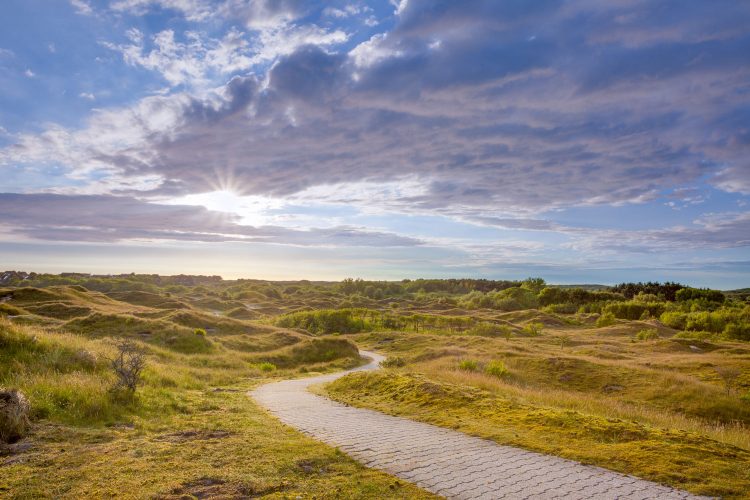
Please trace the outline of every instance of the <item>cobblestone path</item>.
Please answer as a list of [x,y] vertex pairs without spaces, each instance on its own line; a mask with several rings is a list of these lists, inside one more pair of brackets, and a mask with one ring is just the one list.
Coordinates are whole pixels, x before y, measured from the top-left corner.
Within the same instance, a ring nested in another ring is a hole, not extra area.
[[[327,444],[337,447],[364,465],[384,471],[439,495],[453,499],[671,499],[700,498],[685,492],[640,479],[565,459],[501,445],[455,431],[370,410],[350,407],[306,391],[310,385],[331,381],[350,372],[342,372],[310,378],[277,382],[262,386],[251,393],[253,398],[285,423]],[[382,356],[373,353],[361,352],[374,361],[353,371],[377,369]]]

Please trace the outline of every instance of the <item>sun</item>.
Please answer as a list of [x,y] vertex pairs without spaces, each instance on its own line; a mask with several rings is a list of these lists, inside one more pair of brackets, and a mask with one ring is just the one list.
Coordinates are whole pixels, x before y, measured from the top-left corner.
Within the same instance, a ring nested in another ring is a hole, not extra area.
[[257,227],[273,223],[274,215],[270,212],[283,206],[283,200],[254,195],[240,195],[231,190],[223,189],[209,192],[191,194],[161,202],[172,205],[186,205],[201,206],[213,212],[218,212],[239,217],[238,223]]

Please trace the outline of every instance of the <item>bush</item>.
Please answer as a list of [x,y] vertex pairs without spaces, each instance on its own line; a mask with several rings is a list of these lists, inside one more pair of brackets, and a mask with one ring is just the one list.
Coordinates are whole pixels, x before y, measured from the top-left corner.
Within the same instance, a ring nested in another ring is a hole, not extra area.
[[644,329],[637,332],[636,337],[637,340],[652,340],[659,339],[660,337],[656,329]]
[[116,375],[116,379],[113,391],[124,391],[132,395],[136,390],[141,381],[141,375],[142,371],[145,366],[145,357],[143,352],[137,345],[130,341],[126,340],[120,342],[116,345],[117,351],[117,356],[111,360],[111,365]]
[[607,304],[603,309],[605,313],[610,312],[616,317],[621,319],[636,320],[640,319],[645,314],[657,317],[664,313],[666,308],[666,304],[659,302],[641,302],[633,300],[633,301],[614,303]]
[[197,328],[194,330],[194,334],[197,335],[204,337],[206,337],[207,333],[205,329],[201,328]]
[[687,314],[685,313],[674,311],[668,311],[663,313],[660,317],[660,321],[665,325],[671,328],[682,330],[684,330],[686,326],[687,322]]
[[257,365],[257,367],[263,372],[270,372],[275,371],[277,367],[273,363],[267,362],[263,362]]
[[478,368],[478,364],[476,361],[472,360],[461,360],[458,365],[459,369],[466,371],[476,371]]
[[544,312],[556,314],[575,314],[578,310],[578,306],[572,303],[562,303],[558,304],[552,304],[545,307],[543,309]]
[[533,322],[535,323],[530,323],[526,325],[522,328],[523,333],[530,336],[536,336],[541,335],[544,325],[538,322]]
[[299,328],[304,329],[314,334],[347,333],[356,333],[371,330],[372,326],[363,318],[355,318],[352,309],[341,309],[337,310],[326,310],[304,311],[288,314],[280,317],[276,322],[277,326],[288,328]]
[[484,371],[486,374],[500,378],[506,376],[509,372],[503,361],[495,360],[488,363],[485,367]]
[[388,357],[388,358],[380,362],[380,366],[384,368],[389,368],[402,367],[406,365],[406,361],[400,357]]
[[609,312],[606,312],[599,317],[596,322],[596,326],[599,328],[610,326],[614,325],[616,323],[616,319],[613,313]]
[[488,322],[480,322],[466,331],[466,335],[473,335],[489,337],[503,337],[507,338],[512,335],[512,329],[506,325],[500,325]]
[[723,293],[717,290],[690,288],[684,288],[678,291],[677,290],[675,297],[677,302],[684,302],[694,300],[704,300],[708,302],[712,302],[723,303],[726,299]]
[[19,390],[5,390],[0,387],[0,442],[11,443],[23,438],[26,434],[30,425],[29,418],[30,406],[27,398]]

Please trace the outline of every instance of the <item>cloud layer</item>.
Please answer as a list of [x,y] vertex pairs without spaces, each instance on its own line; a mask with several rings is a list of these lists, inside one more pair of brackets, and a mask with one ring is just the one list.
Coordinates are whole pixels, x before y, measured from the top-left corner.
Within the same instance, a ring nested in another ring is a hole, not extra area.
[[[71,183],[29,187],[24,195],[2,194],[3,222],[17,234],[44,239],[70,237],[74,227],[34,209],[21,213],[12,207],[46,206],[85,220],[91,204],[118,208],[79,225],[106,231],[79,230],[81,239],[182,238],[202,241],[225,238],[308,244],[414,245],[423,241],[395,228],[322,230],[331,224],[292,228],[242,226],[233,215],[156,202],[219,189],[313,205],[325,204],[399,217],[433,215],[472,226],[559,236],[559,247],[595,253],[672,251],[684,245],[717,250],[750,246],[746,198],[750,193],[750,33],[750,4],[727,0],[547,1],[529,2],[404,0],[395,4],[253,0],[119,0],[100,12],[92,4],[77,0],[72,4],[80,15],[169,15],[170,22],[152,31],[130,26],[119,41],[100,40],[99,44],[134,69],[150,72],[166,86],[161,91],[120,105],[92,111],[80,128],[49,124],[41,131],[18,131],[0,152],[0,169],[60,166]],[[574,207],[611,207],[650,204],[680,208],[713,204],[668,227],[631,232],[617,224],[597,233],[580,224],[554,222],[549,214]],[[534,253],[538,244],[524,244],[517,251]],[[168,235],[149,219],[166,221]]]

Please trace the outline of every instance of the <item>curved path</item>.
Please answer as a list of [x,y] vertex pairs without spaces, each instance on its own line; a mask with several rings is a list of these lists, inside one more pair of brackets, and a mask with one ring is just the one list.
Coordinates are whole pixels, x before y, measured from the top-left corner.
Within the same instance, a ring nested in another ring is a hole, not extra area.
[[252,397],[269,410],[283,422],[317,439],[340,449],[367,466],[379,469],[447,498],[466,499],[518,499],[535,498],[598,499],[670,499],[699,498],[688,493],[647,481],[565,459],[501,445],[455,431],[370,410],[350,407],[306,391],[310,385],[332,381],[350,372],[377,369],[382,356],[362,351],[363,355],[373,359],[369,364],[349,371],[309,378],[283,381],[263,385],[251,393]]

